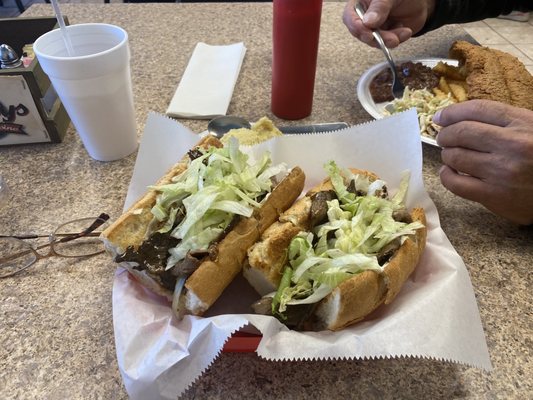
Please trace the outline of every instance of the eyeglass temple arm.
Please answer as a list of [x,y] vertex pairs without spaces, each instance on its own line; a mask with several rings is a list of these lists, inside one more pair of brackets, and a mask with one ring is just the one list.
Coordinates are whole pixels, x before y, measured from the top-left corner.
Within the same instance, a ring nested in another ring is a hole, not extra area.
[[[13,238],[21,240],[25,240],[50,237],[50,235],[25,234],[27,235],[0,235],[0,238]],[[70,236],[79,235],[79,233],[65,233],[61,234],[53,234],[57,237]],[[102,233],[99,231],[95,232],[92,232],[88,234],[83,236],[95,237],[100,235]]]
[[[108,214],[102,213],[95,220],[90,226],[83,231],[78,233],[73,233],[55,234],[55,236],[64,236],[59,242],[64,242],[87,236],[94,237],[98,236],[102,232],[93,232],[100,226],[110,218]],[[34,239],[38,238],[49,237],[50,235],[25,234],[27,235],[0,235],[0,238],[12,238],[24,240],[27,239]],[[40,249],[44,247],[49,246],[49,244],[40,246],[36,249]]]
[[[101,233],[93,231],[98,228],[110,218],[108,214],[102,213],[91,225],[80,233],[72,234],[67,234],[57,242],[65,242],[73,240],[82,237],[91,236],[97,236]],[[20,257],[37,250],[47,247],[52,246],[53,242],[49,242],[51,243],[44,244],[33,249],[21,252],[2,258],[0,258],[0,262],[4,262],[12,260]],[[0,236],[1,237],[10,237],[19,239],[23,238],[27,239],[31,238],[44,237],[48,236],[36,235],[25,235],[23,236]]]
[[57,241],[61,243],[73,240],[78,238],[87,236],[89,235],[95,230],[103,224],[110,218],[108,214],[104,213],[101,213],[90,226],[81,232],[70,236],[66,236]]
[[31,234],[28,234],[24,235],[0,235],[0,238],[12,238],[24,240],[27,239],[32,239],[44,237],[48,237],[50,235],[41,235]]

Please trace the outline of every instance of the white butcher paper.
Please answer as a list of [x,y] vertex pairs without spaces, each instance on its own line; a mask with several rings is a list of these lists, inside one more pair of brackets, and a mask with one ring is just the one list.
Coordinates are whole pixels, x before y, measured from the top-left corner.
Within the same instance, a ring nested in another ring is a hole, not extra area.
[[[252,154],[259,154],[266,149],[271,152],[274,163],[285,162],[289,167],[300,166],[306,173],[306,190],[325,178],[324,164],[333,158],[340,166],[371,170],[385,180],[391,194],[398,188],[402,171],[409,170],[411,174],[407,207],[422,206],[426,211],[428,232],[426,249],[419,265],[391,304],[379,308],[364,321],[337,332],[293,332],[272,317],[250,314],[236,306],[232,296],[239,287],[253,301],[258,297],[238,278],[225,292],[205,317],[186,316],[180,322],[173,316],[168,302],[140,286],[122,268],[117,271],[113,291],[113,313],[118,364],[128,393],[132,399],[174,399],[185,391],[214,361],[231,335],[242,328],[252,326],[263,335],[257,350],[257,355],[269,360],[348,359],[412,357],[428,358],[465,364],[490,371],[492,367],[480,318],[469,275],[461,258],[454,249],[441,228],[436,207],[424,189],[422,173],[422,149],[416,112],[412,110],[386,118],[328,133],[283,136],[244,150]],[[152,112],[147,120],[124,209],[133,203],[199,140],[199,136],[176,121]]]

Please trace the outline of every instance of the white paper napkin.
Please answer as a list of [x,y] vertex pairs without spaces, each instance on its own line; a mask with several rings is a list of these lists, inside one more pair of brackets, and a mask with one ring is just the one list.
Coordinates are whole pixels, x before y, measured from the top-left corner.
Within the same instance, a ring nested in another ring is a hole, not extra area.
[[[372,170],[385,180],[392,194],[399,186],[402,170],[411,170],[411,178],[407,200],[407,207],[421,205],[426,211],[428,232],[426,249],[419,265],[392,304],[381,307],[366,320],[338,332],[292,332],[272,317],[248,314],[239,304],[249,304],[258,297],[242,279],[236,279],[209,311],[205,318],[187,316],[181,321],[176,321],[166,300],[150,293],[121,270],[116,275],[113,293],[113,312],[118,364],[131,399],[175,399],[208,368],[233,332],[250,323],[264,335],[256,354],[269,360],[326,359],[344,358],[351,359],[412,356],[457,362],[490,370],[491,363],[473,289],[465,265],[442,231],[436,207],[424,188],[422,172],[422,151],[416,110],[412,110],[380,120],[330,133],[282,136],[245,150],[258,156],[269,149],[274,163],[285,162],[290,166],[299,165],[306,173],[306,190],[324,179],[323,164],[333,158],[340,165]],[[198,136],[176,121],[153,113],[148,117],[125,207],[130,205],[175,162],[189,149]],[[238,301],[231,295],[238,293]]]
[[246,51],[245,45],[241,42],[236,44],[215,46],[202,43],[198,43],[195,48],[176,91],[166,112],[167,115],[178,118],[207,119],[226,114]]

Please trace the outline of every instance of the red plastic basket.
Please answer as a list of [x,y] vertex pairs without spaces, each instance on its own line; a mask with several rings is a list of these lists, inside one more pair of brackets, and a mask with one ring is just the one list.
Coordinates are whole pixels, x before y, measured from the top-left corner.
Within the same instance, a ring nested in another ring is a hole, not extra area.
[[224,352],[255,352],[262,337],[261,335],[254,334],[242,332],[237,332],[231,336],[224,346],[222,350]]

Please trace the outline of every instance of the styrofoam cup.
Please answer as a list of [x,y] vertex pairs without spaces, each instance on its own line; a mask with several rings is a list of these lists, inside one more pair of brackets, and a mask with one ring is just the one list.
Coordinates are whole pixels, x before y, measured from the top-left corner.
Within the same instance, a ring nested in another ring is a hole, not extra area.
[[137,131],[134,110],[130,68],[130,55],[127,32],[118,26],[96,23],[88,23],[67,26],[67,32],[71,39],[74,55],[69,57],[60,29],[47,32],[34,42],[33,49],[43,70],[47,74],[66,109],[89,155],[96,160],[109,161],[120,159],[134,152],[137,147]]

